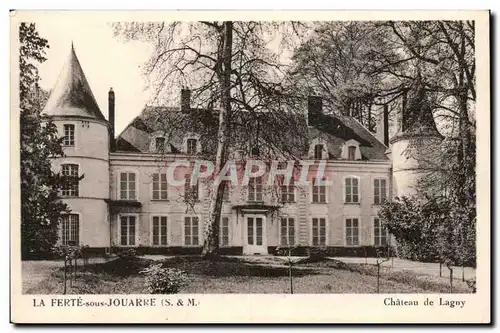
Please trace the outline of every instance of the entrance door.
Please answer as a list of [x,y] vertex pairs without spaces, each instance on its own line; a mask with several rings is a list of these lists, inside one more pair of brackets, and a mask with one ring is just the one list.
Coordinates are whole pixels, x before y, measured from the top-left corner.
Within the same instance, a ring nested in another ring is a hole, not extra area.
[[265,229],[266,229],[265,219],[265,215],[246,215],[245,218],[246,223],[245,242],[244,254],[252,255],[255,254],[268,254],[267,248],[266,235]]

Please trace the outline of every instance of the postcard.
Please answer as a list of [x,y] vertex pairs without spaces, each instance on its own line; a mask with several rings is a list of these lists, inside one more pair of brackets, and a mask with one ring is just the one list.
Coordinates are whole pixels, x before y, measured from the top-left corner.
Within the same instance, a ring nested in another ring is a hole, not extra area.
[[11,322],[17,323],[490,323],[490,104],[489,11],[22,11],[11,11],[10,69],[11,187]]

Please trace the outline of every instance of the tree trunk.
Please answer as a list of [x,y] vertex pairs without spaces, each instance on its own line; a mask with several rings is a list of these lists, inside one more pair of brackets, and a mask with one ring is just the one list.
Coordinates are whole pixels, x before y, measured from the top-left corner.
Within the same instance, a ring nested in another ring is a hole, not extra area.
[[448,267],[448,268],[450,272],[449,280],[450,284],[450,293],[453,293],[453,269],[450,267]]
[[72,279],[73,267],[71,257],[69,260],[69,284],[71,289],[73,286],[72,281],[73,283]]
[[65,295],[67,291],[67,260],[68,259],[64,258],[64,276],[63,281],[64,279],[63,294]]
[[380,293],[380,264],[377,264],[377,293]]
[[[229,21],[224,22],[223,36],[224,40],[223,45],[222,64],[217,71],[219,72],[222,106],[219,115],[218,141],[214,169],[214,176],[219,175],[222,168],[227,161],[227,149],[229,133],[229,125],[228,120],[231,110],[231,96],[230,92],[231,86],[231,80],[232,42],[233,23]],[[214,259],[218,257],[219,243],[219,225],[224,193],[226,185],[225,182],[220,182],[217,186],[210,191],[209,213],[209,217],[204,226],[204,241],[202,257],[206,259]]]

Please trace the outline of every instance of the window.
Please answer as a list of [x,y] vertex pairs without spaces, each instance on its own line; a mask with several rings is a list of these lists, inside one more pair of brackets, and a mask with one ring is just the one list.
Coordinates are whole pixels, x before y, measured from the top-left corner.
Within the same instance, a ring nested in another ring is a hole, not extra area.
[[63,145],[66,146],[74,146],[75,142],[75,125],[71,124],[64,124],[64,132]]
[[198,217],[185,217],[184,226],[184,245],[189,246],[195,246],[199,245],[199,221]]
[[190,202],[196,201],[199,199],[198,194],[198,183],[194,185],[191,185],[191,176],[190,174],[186,174],[185,187],[185,201]]
[[255,178],[250,178],[249,182],[248,195],[248,201],[262,201],[262,181],[261,177],[253,177]]
[[388,232],[386,228],[382,226],[380,219],[381,218],[375,217],[374,220],[374,240],[375,246],[384,246],[388,245]]
[[78,180],[79,174],[79,166],[75,164],[63,164],[61,167],[63,176],[67,177],[67,184],[61,190],[61,196],[79,196],[79,184]]
[[346,221],[346,245],[354,246],[355,245],[359,245],[359,223],[357,218],[347,218]]
[[356,147],[354,146],[348,146],[348,160],[354,160],[356,159],[355,155],[356,157]]
[[359,180],[360,179],[351,177],[352,178],[346,178],[345,181],[345,202],[348,203],[359,203]]
[[165,138],[163,137],[157,137],[155,140],[155,148],[157,152],[163,152],[165,148]]
[[221,218],[220,235],[220,245],[223,246],[228,246],[229,244],[229,217],[223,217]]
[[283,217],[282,219],[281,217],[280,234],[280,244],[283,246],[294,246],[295,244],[295,223],[294,218]]
[[197,139],[190,138],[192,139],[187,139],[187,146],[186,153],[189,155],[195,155],[197,152]]
[[319,186],[318,181],[315,177],[312,189],[312,202],[315,203],[326,203],[326,186],[324,185],[320,185]]
[[281,196],[282,202],[286,203],[295,202],[295,193],[294,180],[292,177],[289,182],[289,185],[282,185],[281,188]]
[[127,216],[121,216],[120,219],[120,244],[123,246],[134,246],[136,242],[135,240],[136,234],[136,216],[131,216],[125,215]]
[[75,214],[66,214],[62,216],[61,226],[62,232],[62,245],[79,245],[79,215]]
[[120,176],[120,199],[123,200],[136,200],[136,177],[135,173],[121,173]]
[[222,183],[225,187],[224,186],[223,199],[225,201],[229,201],[230,183],[229,181],[223,180]]
[[326,245],[326,218],[313,218],[312,221],[312,245],[315,246],[322,246]]
[[316,144],[314,147],[314,159],[319,160],[317,159],[322,159],[323,151],[323,145],[321,144]]
[[153,216],[152,218],[153,222],[152,229],[152,237],[153,245],[156,246],[161,245],[166,246],[168,241],[167,238],[168,227],[167,226],[167,217],[165,216]]
[[162,173],[162,174],[155,173],[154,175],[153,173],[153,200],[168,200],[168,196],[167,175]]
[[385,201],[387,200],[387,183],[386,179],[375,179],[374,182],[374,204],[381,204]]

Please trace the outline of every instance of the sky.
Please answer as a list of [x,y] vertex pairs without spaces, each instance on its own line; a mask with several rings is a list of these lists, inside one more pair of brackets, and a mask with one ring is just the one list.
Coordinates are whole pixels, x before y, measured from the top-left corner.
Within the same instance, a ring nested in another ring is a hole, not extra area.
[[[136,12],[128,16],[122,13],[116,15],[112,12],[97,12],[89,13],[61,11],[62,12],[38,12],[30,17],[29,21],[34,22],[41,37],[47,39],[50,47],[46,53],[47,61],[38,66],[41,79],[40,85],[45,91],[53,88],[57,80],[71,49],[72,41],[77,56],[102,113],[108,119],[108,92],[111,86],[115,93],[115,134],[120,134],[131,120],[140,113],[152,95],[145,88],[146,79],[142,74],[141,68],[147,61],[153,50],[153,45],[138,41],[124,41],[120,38],[113,37],[112,29],[109,23],[119,21],[140,20],[140,12]],[[284,51],[281,55],[281,62],[289,61],[290,54]],[[157,21],[158,17],[153,17],[148,20]],[[277,42],[271,38],[271,44]],[[161,15],[161,19],[169,19]]]
[[108,112],[108,105],[107,96],[111,86],[115,92],[115,131],[118,135],[133,118],[139,114],[148,100],[150,95],[144,88],[145,80],[141,73],[141,66],[146,62],[152,51],[151,45],[136,41],[126,42],[113,37],[112,30],[103,16],[89,16],[77,19],[71,16],[59,15],[56,20],[51,16],[39,15],[33,20],[41,37],[47,39],[50,47],[46,53],[47,61],[39,65],[40,84],[43,89],[48,90],[53,88],[70,51],[73,42],[76,54],[103,115],[107,118]]

